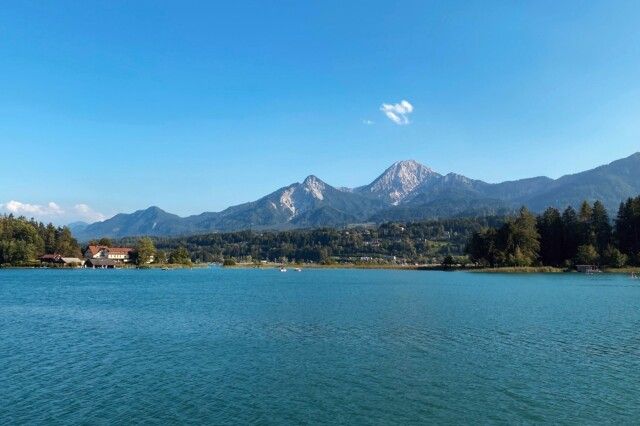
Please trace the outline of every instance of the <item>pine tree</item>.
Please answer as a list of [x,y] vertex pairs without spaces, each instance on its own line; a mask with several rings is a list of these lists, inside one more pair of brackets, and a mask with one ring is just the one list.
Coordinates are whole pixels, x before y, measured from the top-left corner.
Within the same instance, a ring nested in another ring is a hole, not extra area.
[[522,207],[519,212],[519,215],[512,221],[505,225],[506,250],[505,251],[508,263],[517,266],[529,266],[533,264],[537,261],[540,245],[539,241],[540,237],[536,226],[537,222],[535,217],[526,207]]
[[538,218],[537,223],[538,231],[540,235],[540,257],[543,264],[548,265],[560,266],[564,262],[563,239],[563,225],[562,218],[559,211],[555,208],[550,207]]
[[596,201],[593,206],[591,218],[591,224],[592,233],[594,234],[595,246],[601,256],[602,256],[611,242],[611,235],[612,229],[607,211],[602,202]]
[[579,246],[575,258],[575,264],[587,264],[585,265],[597,264],[599,256],[594,246],[589,244]]
[[190,255],[188,251],[185,247],[181,246],[171,252],[169,256],[169,263],[174,264],[191,264],[191,259]]
[[578,245],[593,245],[595,242],[595,235],[593,234],[591,225],[592,219],[593,211],[590,205],[587,201],[583,201],[579,210],[578,217],[578,228],[579,232],[578,237]]

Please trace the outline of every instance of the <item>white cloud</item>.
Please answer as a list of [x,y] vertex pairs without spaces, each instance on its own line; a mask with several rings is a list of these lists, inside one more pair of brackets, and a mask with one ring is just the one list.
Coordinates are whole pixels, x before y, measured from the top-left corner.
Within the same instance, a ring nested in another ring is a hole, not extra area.
[[366,125],[371,125],[375,124],[375,122],[371,120],[367,119],[363,119],[365,120],[362,120],[362,123]]
[[90,222],[103,221],[107,218],[105,215],[92,209],[91,207],[86,204],[77,204],[74,206],[74,210],[82,220],[88,221]]
[[34,204],[24,203],[14,200],[12,200],[4,204],[0,204],[0,210],[17,215],[49,216],[61,215],[64,214],[64,210],[59,205],[54,202],[50,202],[45,206]]
[[379,109],[392,121],[396,124],[401,125],[406,125],[410,123],[408,116],[412,113],[414,109],[413,105],[406,100],[403,100],[399,103],[393,104],[389,104],[383,103]]
[[50,212],[50,214],[55,214],[57,215],[64,214],[64,210],[57,204],[54,202],[49,202],[46,210],[48,212]]
[[18,216],[24,216],[44,221],[52,221],[58,224],[62,224],[80,220],[89,222],[102,221],[107,217],[101,213],[94,210],[86,204],[76,204],[73,208],[65,209],[53,201],[45,205],[26,203],[14,200],[4,203],[0,203],[0,213],[11,214]]

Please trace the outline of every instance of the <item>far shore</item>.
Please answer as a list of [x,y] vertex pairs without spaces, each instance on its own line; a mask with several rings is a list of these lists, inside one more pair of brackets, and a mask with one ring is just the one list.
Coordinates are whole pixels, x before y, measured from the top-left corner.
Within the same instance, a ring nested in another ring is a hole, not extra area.
[[[428,271],[464,271],[478,273],[507,273],[522,274],[529,273],[533,274],[546,273],[578,273],[573,269],[560,268],[547,266],[525,267],[499,267],[495,268],[455,265],[450,267],[438,264],[411,265],[405,264],[376,264],[354,263],[334,263],[328,264],[306,263],[287,263],[283,264],[270,262],[257,264],[253,263],[240,262],[233,265],[224,265],[224,268],[237,269],[277,269],[283,267],[287,269],[358,269],[381,270],[405,270]],[[640,267],[627,267],[623,268],[605,268],[600,273],[617,274],[628,274],[633,273],[640,274]]]
[[[423,271],[444,271],[453,272],[457,271],[479,273],[512,274],[536,274],[579,273],[574,269],[569,269],[545,266],[523,267],[478,267],[471,265],[459,265],[447,266],[439,264],[421,264],[417,265],[403,264],[346,263],[332,263],[328,264],[310,263],[259,263],[239,262],[233,265],[222,265],[218,263],[169,264],[152,264],[140,266],[127,264],[112,269],[148,270],[208,268],[213,265],[224,268],[231,269],[279,269],[283,267],[288,270],[303,269],[350,269],[373,270],[400,270]],[[0,269],[36,269],[59,270],[79,270],[92,268],[55,266],[45,265],[24,265],[20,266],[0,265]],[[604,268],[598,273],[613,274],[635,274],[640,276],[640,267],[631,266],[620,268]]]
[[287,269],[293,269],[297,268],[306,269],[377,269],[400,270],[429,270],[438,268],[443,269],[439,266],[427,265],[412,265],[390,264],[371,264],[349,263],[334,263],[330,264],[308,263],[275,263],[271,262],[258,264],[254,263],[239,262],[233,265],[221,265],[225,268],[234,269],[277,269],[283,267]]

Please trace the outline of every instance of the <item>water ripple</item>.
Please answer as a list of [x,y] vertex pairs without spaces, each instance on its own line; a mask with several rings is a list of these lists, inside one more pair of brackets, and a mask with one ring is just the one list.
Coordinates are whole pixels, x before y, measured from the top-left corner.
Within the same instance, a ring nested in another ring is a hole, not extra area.
[[67,423],[112,424],[401,424],[454,423],[634,423],[640,416],[640,289],[621,277],[545,276],[517,276],[379,271],[306,271],[302,274],[217,269],[192,271],[0,271],[0,424]]

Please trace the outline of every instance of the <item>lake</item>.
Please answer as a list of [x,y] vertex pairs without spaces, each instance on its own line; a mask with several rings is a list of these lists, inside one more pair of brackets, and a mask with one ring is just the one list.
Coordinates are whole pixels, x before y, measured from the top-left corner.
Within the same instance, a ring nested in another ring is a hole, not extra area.
[[30,423],[287,424],[535,423],[632,423],[640,419],[640,282],[621,275],[525,274],[364,270],[319,270],[289,271],[210,268],[189,270],[0,270],[0,424]]

